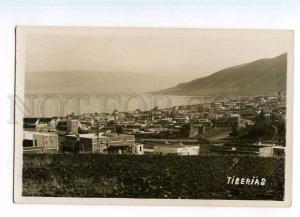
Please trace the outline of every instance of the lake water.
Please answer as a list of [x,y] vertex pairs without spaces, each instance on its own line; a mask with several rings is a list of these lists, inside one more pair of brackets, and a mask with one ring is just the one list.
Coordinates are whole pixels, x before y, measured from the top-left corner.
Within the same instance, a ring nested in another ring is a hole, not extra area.
[[115,94],[93,94],[89,95],[77,94],[32,94],[30,95],[26,95],[25,100],[25,111],[24,113],[26,117],[34,117],[57,116],[64,116],[73,112],[77,114],[100,112],[111,112],[116,109],[119,111],[133,111],[137,109],[144,111],[149,110],[157,106],[160,108],[167,108],[175,106],[196,104],[208,102],[212,102],[212,99],[204,96],[177,96],[163,95],[141,94],[121,94],[123,95]]

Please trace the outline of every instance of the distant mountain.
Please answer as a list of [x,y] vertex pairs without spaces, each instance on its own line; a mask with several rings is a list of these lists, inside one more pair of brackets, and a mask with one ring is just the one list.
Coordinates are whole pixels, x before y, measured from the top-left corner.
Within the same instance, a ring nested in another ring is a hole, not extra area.
[[239,95],[249,96],[258,95],[266,95],[273,94],[279,91],[283,92],[286,91],[287,73],[287,52],[274,58],[262,59],[252,62],[224,69],[206,77],[196,79],[189,82],[177,84],[177,86],[159,91],[153,92],[154,94],[171,95],[209,95],[213,96],[218,95],[223,96],[230,95],[234,96]]
[[179,79],[171,81],[168,76],[144,74],[132,73],[114,72],[92,71],[51,71],[33,72],[31,71],[26,73],[26,80],[25,85],[26,89],[26,93],[34,94],[51,93],[65,93],[69,94],[76,93],[102,93],[140,93],[158,90],[177,84]]

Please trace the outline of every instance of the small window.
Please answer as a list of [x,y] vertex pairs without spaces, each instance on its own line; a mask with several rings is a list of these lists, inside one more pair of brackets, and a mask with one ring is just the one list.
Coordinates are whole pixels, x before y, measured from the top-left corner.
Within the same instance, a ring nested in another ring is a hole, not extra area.
[[139,146],[140,150],[141,153],[142,151],[142,146]]
[[37,147],[37,139],[35,139],[35,147]]

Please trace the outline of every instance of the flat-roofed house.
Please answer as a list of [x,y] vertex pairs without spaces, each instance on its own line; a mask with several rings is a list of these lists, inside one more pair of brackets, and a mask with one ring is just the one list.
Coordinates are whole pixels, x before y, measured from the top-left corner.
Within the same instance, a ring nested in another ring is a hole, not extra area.
[[155,154],[166,155],[182,155],[180,156],[189,155],[199,155],[199,146],[197,145],[194,146],[190,145],[175,144],[173,145],[162,145],[154,146],[154,152]]
[[217,145],[210,144],[209,147],[210,154],[217,155],[219,154],[224,155],[251,156],[269,157],[280,156],[284,156],[284,147],[277,146],[274,144],[253,144],[251,143],[247,144],[240,143],[242,144],[233,144],[227,143],[229,144]]
[[273,147],[267,146],[263,147],[260,147],[258,150],[260,158],[261,157],[270,157],[274,156],[274,151]]
[[30,153],[54,153],[58,152],[59,148],[58,147],[58,135],[54,133],[38,132],[24,131],[23,136],[23,152]]
[[[62,146],[63,151],[74,151],[75,146],[78,145],[77,149],[82,152],[99,153],[109,153],[118,154],[129,153],[133,153],[133,146],[135,146],[135,139],[134,135],[116,134],[109,134],[99,133],[98,137],[95,133],[90,133],[88,134],[81,134],[73,135],[75,134],[66,135],[64,144]],[[139,154],[144,151],[138,151]]]

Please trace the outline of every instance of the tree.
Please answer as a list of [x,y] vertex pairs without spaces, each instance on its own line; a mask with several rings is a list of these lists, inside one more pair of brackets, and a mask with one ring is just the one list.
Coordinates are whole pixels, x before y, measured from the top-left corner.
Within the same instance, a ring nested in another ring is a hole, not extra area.
[[277,138],[279,143],[285,145],[286,143],[286,125],[285,120],[279,120],[277,124]]

